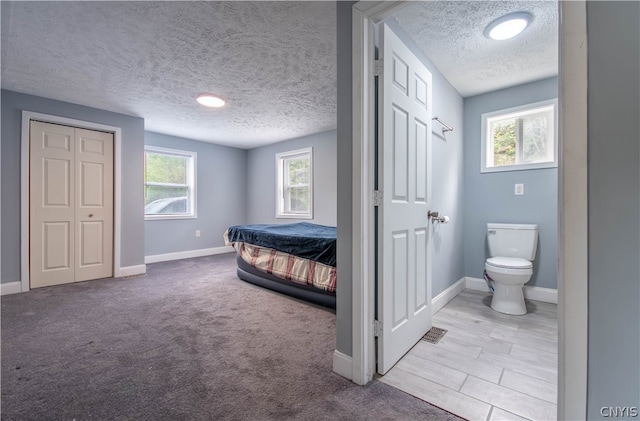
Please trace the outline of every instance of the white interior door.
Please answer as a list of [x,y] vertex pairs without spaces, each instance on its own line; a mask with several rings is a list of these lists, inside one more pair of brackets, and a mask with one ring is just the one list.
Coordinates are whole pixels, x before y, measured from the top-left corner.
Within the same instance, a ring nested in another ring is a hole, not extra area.
[[111,133],[97,132],[60,125],[33,121],[30,125],[30,279],[30,286],[33,288],[113,276],[113,137]]
[[379,58],[383,63],[383,70],[378,82],[379,92],[378,185],[382,193],[382,201],[378,211],[378,322],[383,325],[378,338],[378,372],[384,375],[431,327],[430,234],[428,212],[430,204],[431,114],[432,76],[426,68],[388,26],[381,24],[380,34]]

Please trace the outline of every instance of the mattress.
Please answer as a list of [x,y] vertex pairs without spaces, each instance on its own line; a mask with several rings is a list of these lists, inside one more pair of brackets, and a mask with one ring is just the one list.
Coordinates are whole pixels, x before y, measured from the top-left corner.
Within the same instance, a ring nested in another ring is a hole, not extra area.
[[238,242],[272,249],[301,258],[321,263],[332,267],[336,267],[336,241],[337,235],[336,228],[327,226],[303,222],[304,223],[280,224],[267,224],[239,225],[230,227],[225,234],[225,240],[227,244]]
[[264,273],[272,275],[284,280],[298,284],[311,286],[330,294],[335,294],[337,277],[336,272],[336,268],[316,261],[300,257],[274,249],[237,241],[230,244],[236,251],[241,259],[246,263]]

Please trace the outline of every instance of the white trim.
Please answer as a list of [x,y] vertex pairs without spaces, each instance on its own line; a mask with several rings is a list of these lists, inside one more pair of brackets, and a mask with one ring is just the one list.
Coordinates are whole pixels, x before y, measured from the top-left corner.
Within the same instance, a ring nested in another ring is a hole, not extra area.
[[335,350],[333,354],[333,372],[342,376],[350,380],[352,376],[352,357]]
[[214,255],[232,252],[235,250],[230,246],[222,246],[220,247],[210,248],[168,253],[165,254],[151,255],[145,257],[145,262],[146,264],[190,258]]
[[124,267],[119,268],[118,273],[119,273],[118,277],[123,277],[141,275],[146,274],[146,265],[142,264],[144,265],[139,265]]
[[[531,300],[555,304],[558,304],[558,290],[550,288],[546,288],[533,286],[529,286],[525,285],[523,288],[524,298]],[[485,279],[480,278],[470,277],[466,277],[466,288],[471,290],[489,292]]]
[[560,142],[558,181],[559,232],[558,251],[559,264],[558,281],[559,292],[558,319],[558,406],[557,419],[587,419],[588,287],[588,175],[587,142],[588,134],[587,21],[585,0],[559,1],[560,26],[559,31],[559,115],[559,134]]
[[123,276],[120,268],[121,256],[121,196],[122,192],[121,181],[121,172],[122,136],[120,127],[106,125],[47,114],[39,113],[23,110],[22,114],[21,137],[21,196],[20,200],[21,250],[20,254],[21,264],[21,289],[23,293],[30,290],[29,260],[29,182],[30,166],[29,140],[30,120],[36,120],[56,124],[61,124],[79,128],[109,132],[114,133],[114,232],[113,277]]
[[432,299],[432,314],[435,314],[458,295],[461,292],[466,288],[466,278],[464,277],[459,280]]
[[0,296],[2,295],[6,295],[18,293],[22,292],[22,286],[20,281],[13,281],[15,282],[4,283],[0,284]]

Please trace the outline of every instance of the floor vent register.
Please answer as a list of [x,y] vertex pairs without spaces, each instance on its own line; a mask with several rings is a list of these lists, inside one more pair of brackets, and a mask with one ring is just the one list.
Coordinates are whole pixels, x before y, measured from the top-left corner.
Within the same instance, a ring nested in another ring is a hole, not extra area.
[[445,329],[440,328],[436,327],[432,327],[421,339],[429,343],[436,344],[442,339],[447,332],[447,330]]

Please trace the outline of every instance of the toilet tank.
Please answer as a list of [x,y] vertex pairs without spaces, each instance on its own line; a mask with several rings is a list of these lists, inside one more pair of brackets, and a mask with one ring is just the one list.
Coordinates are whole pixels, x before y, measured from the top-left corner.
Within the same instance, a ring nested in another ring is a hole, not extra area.
[[499,256],[504,257],[516,257],[525,259],[531,261],[535,259],[536,254],[538,234],[537,225],[533,224],[513,224],[487,223],[487,240],[491,257]]

